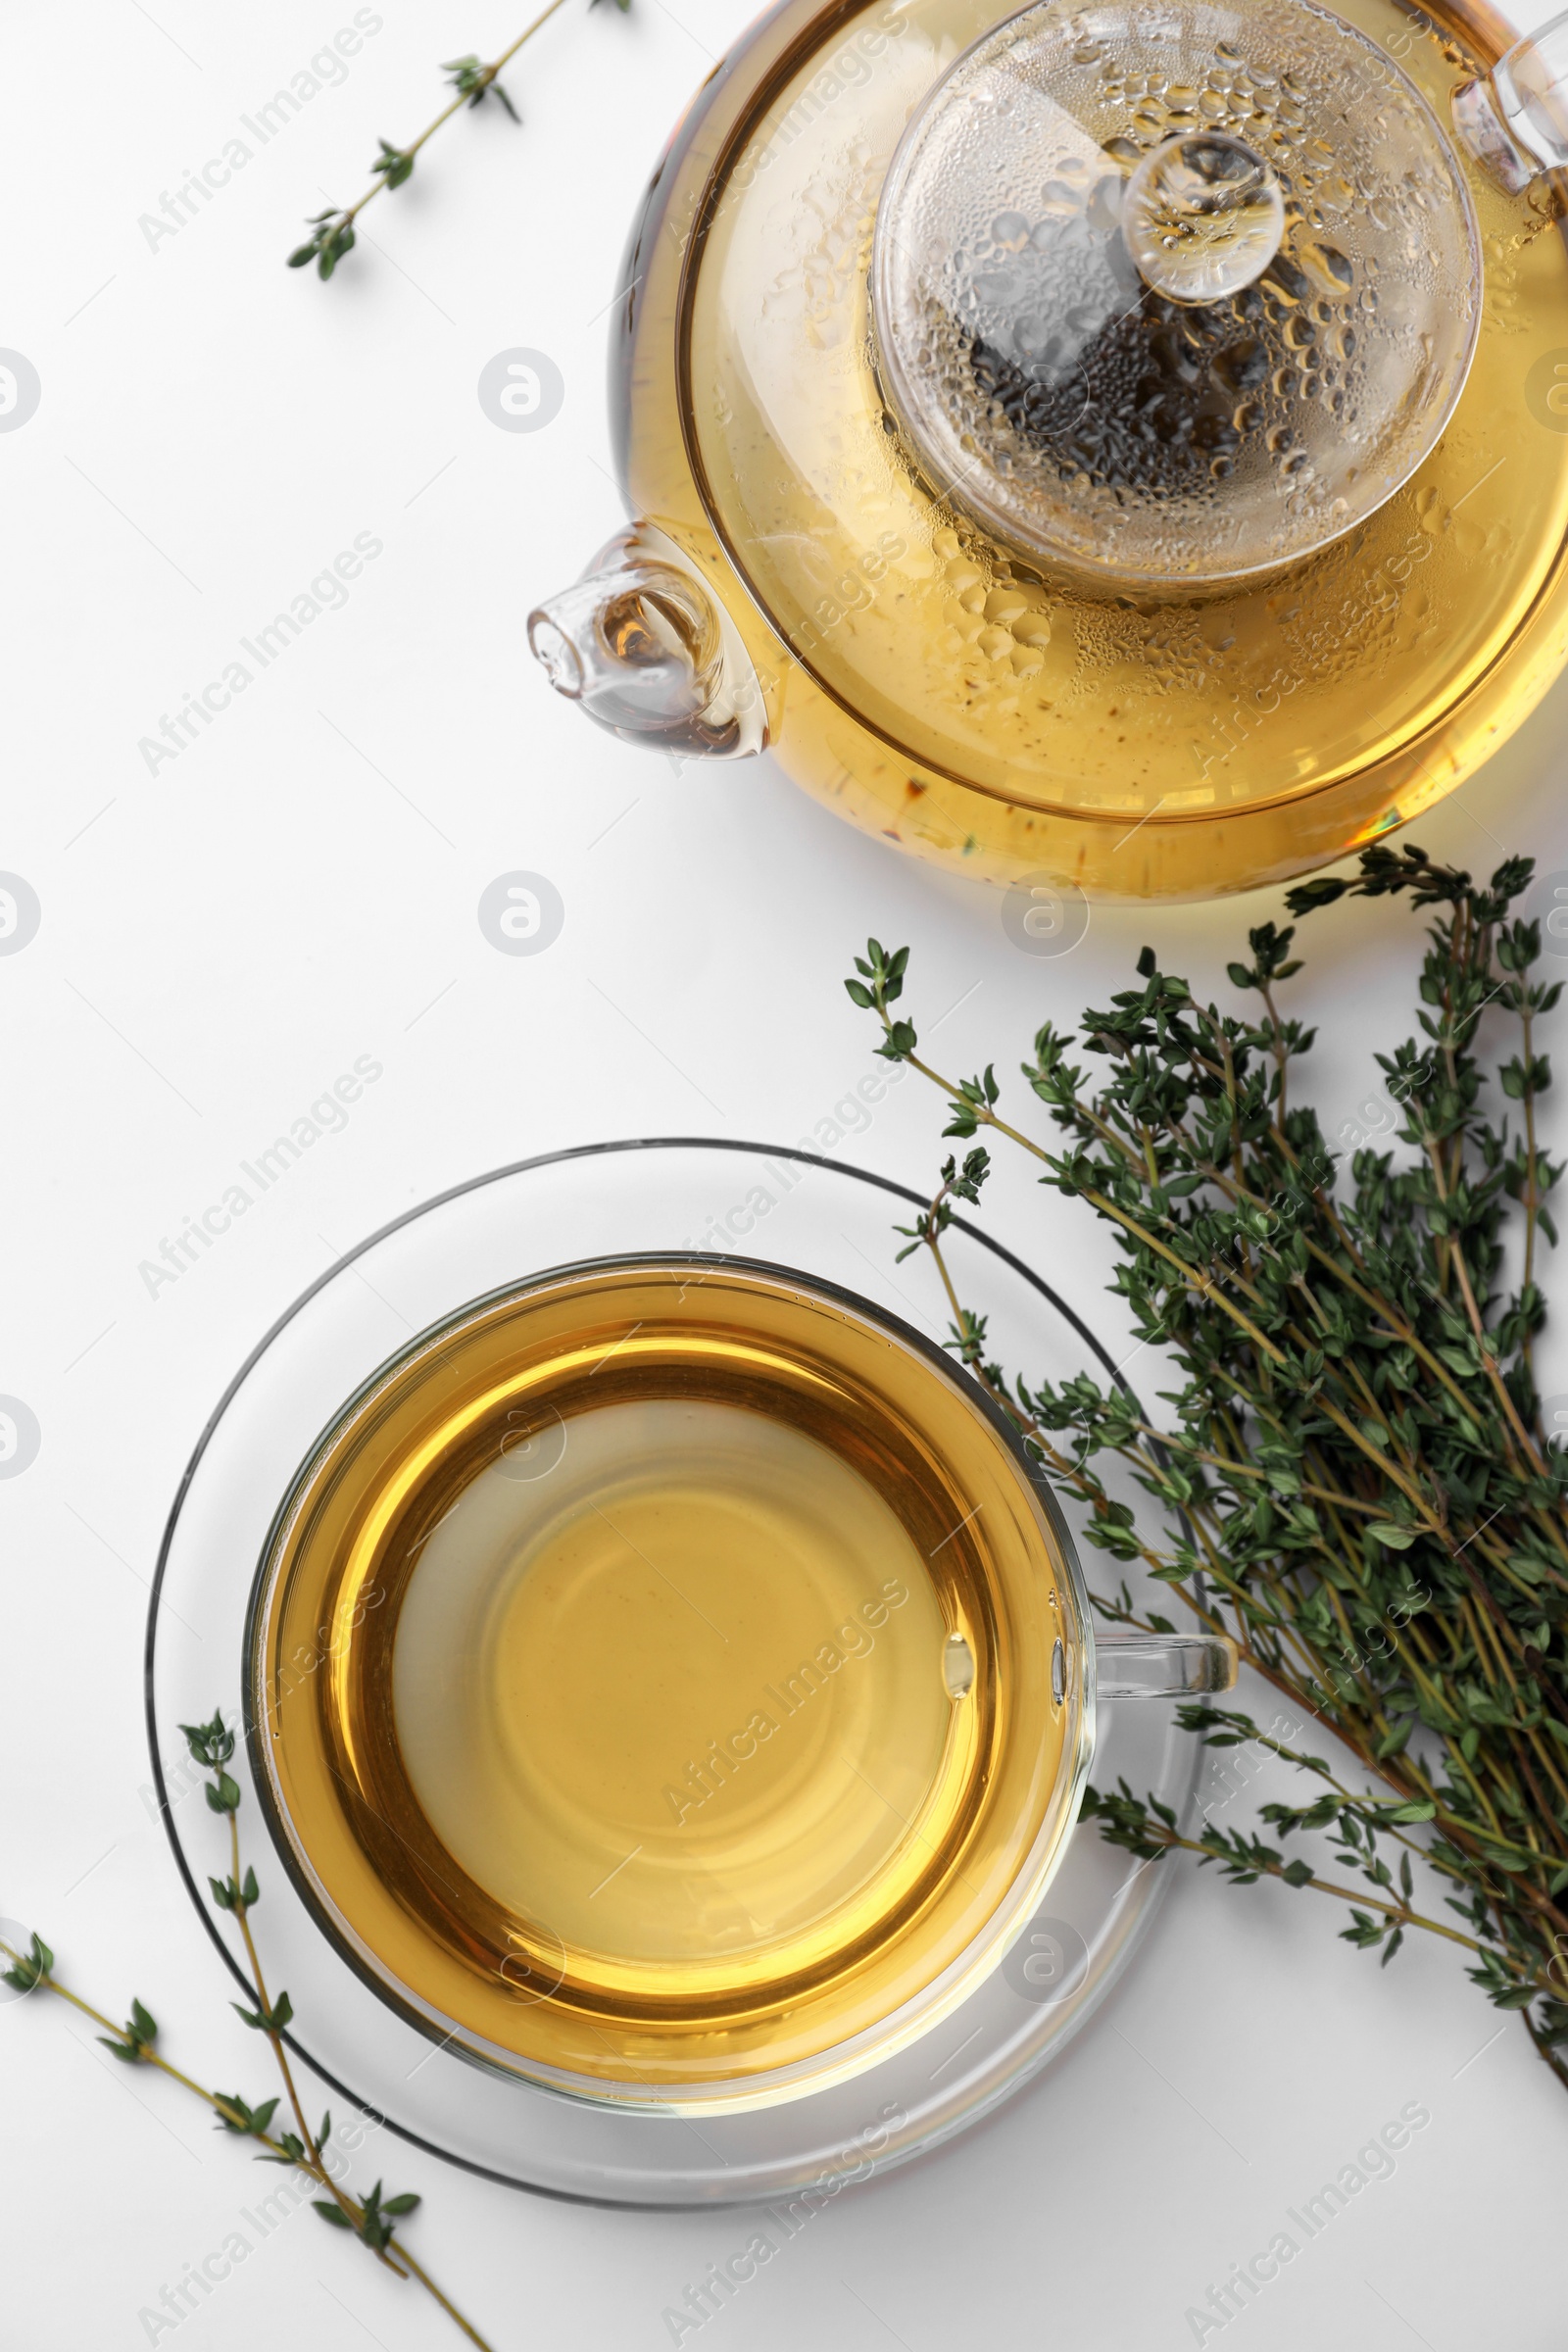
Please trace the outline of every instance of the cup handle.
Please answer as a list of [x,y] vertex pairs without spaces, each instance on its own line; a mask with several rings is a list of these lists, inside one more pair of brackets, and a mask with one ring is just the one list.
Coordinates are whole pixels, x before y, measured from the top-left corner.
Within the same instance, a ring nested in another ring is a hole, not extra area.
[[1095,1642],[1097,1694],[1099,1701],[1182,1697],[1226,1691],[1236,1686],[1239,1654],[1235,1642],[1225,1636],[1173,1636],[1096,1630]]

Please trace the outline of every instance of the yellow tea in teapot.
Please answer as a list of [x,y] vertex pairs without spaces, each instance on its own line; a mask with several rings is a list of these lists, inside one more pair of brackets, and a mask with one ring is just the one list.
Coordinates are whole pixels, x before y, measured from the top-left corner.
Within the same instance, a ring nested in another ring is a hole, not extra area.
[[[1394,0],[1348,0],[1337,18],[1303,0],[1188,9],[1128,0],[1009,17],[990,0],[908,0],[817,14],[803,0],[766,18],[694,108],[656,179],[626,267],[614,422],[634,524],[624,563],[666,564],[711,598],[711,709],[737,714],[712,749],[771,748],[793,777],[858,823],[961,870],[1001,881],[1038,875],[1122,896],[1203,896],[1299,872],[1413,817],[1469,773],[1537,701],[1568,653],[1568,419],[1551,410],[1551,366],[1568,352],[1568,256],[1546,181],[1509,193],[1452,127],[1453,100],[1495,62],[1508,36],[1479,6],[1417,13]],[[1004,205],[956,229],[968,146],[1029,164]],[[1180,193],[1236,207],[1222,248],[1204,228],[1199,262],[1158,260]],[[1051,117],[1011,93],[1013,40],[1062,51]],[[953,138],[929,175],[942,202],[907,203],[927,112]],[[1245,286],[1225,274],[1279,239],[1277,252]],[[1060,131],[1058,160],[1034,172],[1030,143]],[[922,342],[919,284],[946,289]],[[878,323],[884,280],[909,297]]]

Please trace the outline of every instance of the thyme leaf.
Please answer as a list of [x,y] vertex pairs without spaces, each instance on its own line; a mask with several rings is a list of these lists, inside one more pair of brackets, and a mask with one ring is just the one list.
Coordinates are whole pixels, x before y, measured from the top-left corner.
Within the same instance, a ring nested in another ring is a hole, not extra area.
[[[1190,1836],[1152,1794],[1091,1788],[1083,1809],[1104,1838],[1147,1862],[1183,1849],[1232,1882],[1319,1889],[1350,1906],[1345,1939],[1390,1963],[1413,1930],[1454,1942],[1492,2003],[1520,2013],[1542,2058],[1568,2081],[1568,1454],[1544,1434],[1533,1353],[1547,1309],[1537,1264],[1555,1235],[1547,1203],[1563,1170],[1540,1147],[1537,1109],[1552,1079],[1536,1028],[1557,1006],[1562,984],[1538,977],[1541,926],[1516,912],[1534,862],[1508,858],[1484,884],[1411,847],[1376,846],[1351,877],[1314,878],[1288,896],[1297,921],[1343,898],[1401,898],[1433,916],[1416,979],[1415,1032],[1378,1055],[1396,1150],[1335,1151],[1298,1081],[1314,1033],[1280,1010],[1279,990],[1299,971],[1295,925],[1252,928],[1249,959],[1226,967],[1242,1010],[1206,1004],[1146,946],[1131,985],[1066,1034],[1046,1022],[1020,1071],[1032,1107],[1008,1119],[994,1069],[956,1080],[933,1067],[903,1005],[909,953],[869,940],[845,988],[881,1024],[880,1054],[913,1067],[947,1099],[946,1135],[1022,1152],[1048,1185],[1110,1227],[1118,1252],[1113,1284],[1140,1341],[1163,1348],[1177,1375],[1159,1426],[1114,1382],[1030,1380],[992,1361],[985,1322],[958,1298],[943,1250],[955,1200],[978,1201],[988,1147],[945,1163],[930,1206],[899,1239],[930,1256],[953,1316],[948,1345],[1008,1413],[1053,1480],[1089,1508],[1087,1543],[1112,1563],[1138,1562],[1206,1629],[1226,1634],[1282,1705],[1268,1730],[1245,1709],[1184,1708],[1188,1729],[1214,1747],[1254,1742],[1316,1785],[1303,1803],[1265,1802],[1254,1830],[1207,1819]],[[1095,1598],[1109,1621],[1168,1632],[1169,1620],[1134,1606],[1125,1581]],[[1333,1761],[1299,1748],[1279,1728],[1293,1714],[1338,1743]],[[1412,1858],[1431,1867],[1450,1919],[1418,1908]],[[1147,1498],[1135,1508],[1106,1488],[1116,1463]],[[1322,1866],[1287,1849],[1304,1838],[1329,1846]]]
[[[498,78],[504,68],[564,4],[564,0],[550,1],[509,47],[487,65],[474,53],[447,62],[441,69],[456,94],[416,138],[401,147],[380,136],[377,154],[369,166],[370,184],[355,203],[347,207],[334,206],[307,219],[308,237],[287,256],[288,269],[305,269],[313,263],[324,282],[356,244],[355,222],[365,208],[385,190],[400,188],[413,176],[417,156],[431,137],[465,107],[475,108],[492,95],[514,125],[522,121],[514,101]],[[615,0],[620,13],[628,13],[632,0]]]
[[[342,2158],[329,2155],[332,2127],[328,2112],[314,2132],[305,2118],[283,2034],[294,2016],[287,1992],[269,1997],[248,1917],[260,1894],[254,1868],[242,1870],[236,1818],[243,1793],[224,1769],[234,1752],[235,1738],[219,1711],[207,1724],[181,1726],[191,1754],[213,1777],[205,1784],[210,1806],[228,1822],[230,1870],[226,1879],[209,1879],[216,1907],[234,1919],[240,1934],[254,2008],[231,2003],[246,2024],[268,2037],[281,2077],[283,2092],[252,2106],[243,2095],[209,2089],[165,2057],[157,2046],[160,2027],[139,1999],[132,1999],[128,2021],[119,2026],[61,1980],[53,1950],[34,1933],[24,1953],[0,1940],[1,1978],[18,1992],[49,1991],[106,2030],[96,2037],[122,2062],[152,2067],[214,2111],[218,2129],[261,2142],[257,2160],[294,2168],[328,2193],[314,2208],[336,2227],[351,2232],[396,2277],[415,2279],[480,2352],[492,2349],[419,2264],[396,2232],[421,2201],[414,2191],[383,2198],[381,2181],[360,2199],[339,2185]],[[272,2120],[285,2097],[297,2129],[272,2132]]]

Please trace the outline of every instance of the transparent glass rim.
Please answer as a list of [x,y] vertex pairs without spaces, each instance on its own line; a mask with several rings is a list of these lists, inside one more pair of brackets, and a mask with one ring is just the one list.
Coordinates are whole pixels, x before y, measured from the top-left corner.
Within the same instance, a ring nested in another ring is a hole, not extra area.
[[[178,1875],[215,1950],[238,1987],[249,1993],[248,1980],[221,1936],[179,1836],[159,1745],[156,1678],[160,1610],[164,1587],[188,1493],[224,1416],[261,1359],[315,1298],[344,1270],[389,1238],[452,1201],[531,1171],[580,1160],[658,1151],[718,1152],[783,1160],[831,1172],[920,1209],[927,1205],[926,1196],[886,1176],[820,1153],[738,1138],[684,1135],[614,1139],[539,1153],[483,1171],[425,1199],[369,1232],[300,1292],[258,1339],[224,1388],[196,1440],[166,1520],[150,1591],[143,1666],[143,1699],[152,1783]],[[627,2210],[627,2200],[527,2179],[443,2146],[364,2097],[290,2032],[283,2033],[287,2047],[329,2088],[410,2145],[483,2179],[558,2201]],[[1085,1319],[1018,1255],[967,1219],[955,1216],[954,1227],[1007,1267],[1068,1326],[1117,1388],[1132,1398],[1134,1392]],[[1086,1726],[1093,1731],[1093,1607],[1084,1585],[1076,1546],[1053,1494],[1048,1503],[1082,1610]],[[1087,1773],[1088,1741],[1083,1741],[1078,1786]],[[894,1319],[858,1298],[880,1321]],[[333,1949],[347,1959],[335,1936],[327,1937]],[[822,1279],[821,1289],[844,1289]],[[515,2077],[524,2096],[529,2084]],[[737,1262],[725,1252],[719,1262]]]
[[[368,1986],[427,2038],[491,2069],[594,2106],[696,2116],[759,2109],[839,2083],[896,2052],[946,2019],[1003,1955],[1045,1892],[1072,1831],[1094,1749],[1097,1649],[1091,1603],[1077,1546],[1048,1478],[1030,1456],[1013,1423],[946,1351],[900,1317],[832,1280],[730,1252],[664,1250],[610,1254],[542,1268],[457,1306],[393,1351],[343,1402],[306,1455],[277,1507],[253,1576],[244,1635],[244,1725],[257,1795],[274,1847],[318,1930]],[[485,1310],[582,1276],[668,1267],[722,1268],[770,1279],[851,1311],[923,1363],[988,1424],[1041,1506],[1056,1545],[1072,1600],[1079,1651],[1067,1699],[1061,1767],[1038,1832],[1003,1895],[970,1940],[937,1975],[862,2031],[813,2057],[732,2081],[656,2090],[630,2081],[589,2078],[518,2056],[420,1999],[354,1929],[314,1867],[281,1791],[261,1697],[263,1626],[278,1570],[280,1540],[324,1452],[400,1368]]]
[[[921,382],[886,324],[898,311],[894,280],[899,240],[895,220],[906,185],[919,164],[923,142],[944,100],[994,49],[1000,57],[1027,18],[1066,12],[1059,0],[1029,0],[979,34],[938,76],[911,115],[897,144],[877,203],[868,284],[872,354],[884,399],[936,500],[969,511],[982,528],[1024,560],[1107,596],[1133,591],[1177,602],[1213,590],[1229,592],[1310,564],[1366,523],[1403,490],[1438,446],[1466,388],[1478,346],[1483,305],[1478,293],[1466,341],[1441,407],[1433,411],[1420,445],[1413,447],[1400,470],[1390,469],[1378,500],[1305,547],[1241,564],[1214,563],[1190,573],[1167,572],[1101,557],[1091,562],[1066,545],[1025,532],[1005,500],[992,492],[985,470],[964,472],[962,497],[954,491],[954,451],[945,447],[921,395]],[[1297,5],[1375,55],[1413,111],[1425,120],[1445,160],[1465,240],[1472,284],[1484,287],[1484,255],[1474,201],[1454,140],[1418,85],[1375,38],[1319,0],[1297,0]]]

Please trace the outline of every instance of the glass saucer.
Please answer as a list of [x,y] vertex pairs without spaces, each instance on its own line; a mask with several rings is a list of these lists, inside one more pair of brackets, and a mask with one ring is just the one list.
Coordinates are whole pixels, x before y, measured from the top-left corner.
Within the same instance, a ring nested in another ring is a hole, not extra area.
[[[225,1867],[219,1827],[178,1766],[178,1722],[206,1719],[217,1704],[236,1724],[250,1589],[281,1496],[344,1399],[408,1341],[468,1300],[545,1269],[592,1257],[670,1250],[732,1251],[841,1285],[942,1340],[947,1315],[920,1261],[895,1265],[892,1227],[925,1197],[859,1169],[796,1151],[713,1140],[656,1138],[548,1155],[481,1176],[408,1213],[347,1253],[281,1316],[240,1369],[199,1441],[166,1528],[148,1620],[146,1698],[154,1776],[178,1869],[217,1947],[238,1977],[207,1893],[207,1873]],[[271,1987],[288,1986],[299,2023],[289,2043],[333,2091],[411,2143],[511,2186],[616,2206],[679,2207],[822,2194],[930,2149],[987,2114],[1044,2067],[1092,2014],[1142,1939],[1168,1873],[1142,1868],[1087,1831],[1074,1838],[1038,1916],[1001,1966],[942,2026],[862,2075],[781,2107],[699,2119],[611,2108],[490,2072],[423,2034],[389,2008],[326,1939],[275,1856],[258,1849],[260,1808],[242,1745],[230,1768],[244,1790],[251,1855],[264,1875],[263,1949]],[[1110,1357],[1076,1313],[1004,1248],[960,1220],[947,1253],[961,1297],[988,1317],[999,1359],[1037,1377],[1114,1372]],[[1164,1706],[1102,1705],[1093,1778],[1152,1789],[1180,1813],[1192,1805],[1203,1754]]]

